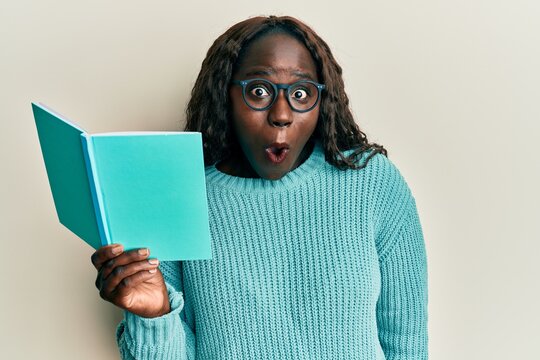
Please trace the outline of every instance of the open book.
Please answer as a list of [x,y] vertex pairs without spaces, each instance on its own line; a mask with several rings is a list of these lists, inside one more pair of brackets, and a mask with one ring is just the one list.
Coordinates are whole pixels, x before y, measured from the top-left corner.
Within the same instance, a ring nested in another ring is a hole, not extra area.
[[192,132],[137,132],[89,134],[64,117],[42,104],[32,103],[33,111],[46,169],[57,213],[61,223],[94,248],[121,242],[126,250],[143,247],[149,248],[151,257],[163,260],[190,260],[211,258],[211,250],[201,133]]

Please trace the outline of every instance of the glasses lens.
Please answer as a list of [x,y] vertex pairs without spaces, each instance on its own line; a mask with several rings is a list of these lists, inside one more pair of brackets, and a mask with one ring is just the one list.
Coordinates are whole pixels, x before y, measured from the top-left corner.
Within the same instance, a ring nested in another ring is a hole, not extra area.
[[295,84],[289,90],[289,99],[291,106],[295,109],[300,111],[304,111],[309,109],[313,107],[317,101],[318,97],[318,90],[317,86],[311,83],[307,82],[300,82]]
[[245,99],[248,104],[252,107],[256,109],[262,109],[270,105],[273,100],[275,95],[275,91],[272,85],[268,81],[262,80],[251,81],[246,87],[245,92]]

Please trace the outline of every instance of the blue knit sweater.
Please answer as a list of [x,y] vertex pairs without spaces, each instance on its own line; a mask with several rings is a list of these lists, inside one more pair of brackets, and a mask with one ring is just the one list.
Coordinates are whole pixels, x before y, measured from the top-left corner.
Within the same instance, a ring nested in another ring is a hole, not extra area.
[[378,154],[369,160],[366,169],[341,171],[325,161],[323,149],[317,144],[310,157],[300,166],[278,181],[232,177],[210,166],[206,172],[213,260],[163,262],[160,267],[167,285],[172,311],[160,318],[146,319],[127,312],[117,331],[119,349],[124,359],[198,359],[202,360],[283,359],[410,360],[427,359],[427,268],[424,242],[414,198],[399,171],[385,156]]

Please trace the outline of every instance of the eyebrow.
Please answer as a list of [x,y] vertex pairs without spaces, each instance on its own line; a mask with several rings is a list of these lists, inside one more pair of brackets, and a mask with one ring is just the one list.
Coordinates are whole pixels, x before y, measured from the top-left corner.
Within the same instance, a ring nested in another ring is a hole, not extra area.
[[[257,70],[251,71],[246,73],[246,76],[262,75],[267,76],[273,75],[281,71],[285,72],[287,70],[283,69],[278,69],[278,71],[277,71],[273,69],[268,69],[264,70]],[[311,74],[298,70],[293,70],[292,73],[294,75],[301,79],[305,79],[315,81],[315,80]]]

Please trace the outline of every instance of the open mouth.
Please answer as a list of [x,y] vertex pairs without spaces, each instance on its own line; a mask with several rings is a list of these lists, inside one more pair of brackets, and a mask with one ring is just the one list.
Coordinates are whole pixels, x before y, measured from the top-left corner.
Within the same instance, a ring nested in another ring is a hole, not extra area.
[[265,150],[267,157],[272,163],[277,164],[278,164],[284,161],[289,151],[289,146],[286,144],[276,143],[269,145]]

